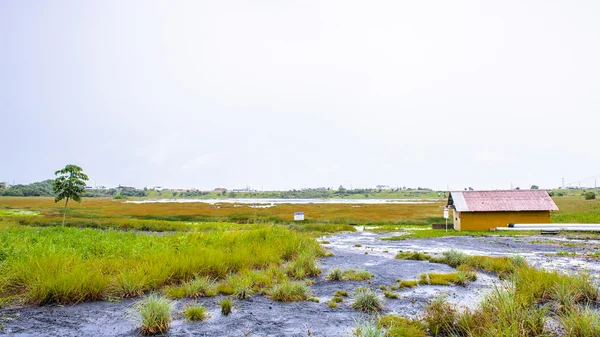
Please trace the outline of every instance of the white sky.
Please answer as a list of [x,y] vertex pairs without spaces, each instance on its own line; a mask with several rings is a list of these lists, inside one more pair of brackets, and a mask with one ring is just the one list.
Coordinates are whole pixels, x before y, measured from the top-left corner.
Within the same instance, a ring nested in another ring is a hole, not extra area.
[[[177,1],[34,1],[6,0],[0,2],[0,115],[2,148],[0,181],[24,183],[50,178],[53,171],[69,163],[79,164],[90,175],[93,184],[211,188],[215,187],[281,189],[327,186],[372,187],[378,184],[439,188],[508,188],[512,185],[552,187],[599,174],[600,96],[600,1]],[[583,185],[594,185],[590,178]]]

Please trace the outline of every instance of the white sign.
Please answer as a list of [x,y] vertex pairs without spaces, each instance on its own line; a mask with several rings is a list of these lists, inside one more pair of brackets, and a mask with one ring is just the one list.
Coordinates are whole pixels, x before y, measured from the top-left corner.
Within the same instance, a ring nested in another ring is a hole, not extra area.
[[297,221],[303,221],[304,219],[304,212],[295,212],[294,215],[294,220]]
[[447,208],[445,209],[444,210],[444,218],[447,219],[449,218],[449,212]]

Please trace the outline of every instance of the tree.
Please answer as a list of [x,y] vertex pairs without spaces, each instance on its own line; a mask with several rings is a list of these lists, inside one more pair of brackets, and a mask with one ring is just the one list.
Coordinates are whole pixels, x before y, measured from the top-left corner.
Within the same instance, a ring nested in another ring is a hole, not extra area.
[[589,191],[584,194],[585,201],[586,200],[592,200],[596,198],[596,194],[593,192]]
[[85,181],[89,180],[88,176],[84,174],[81,167],[69,164],[62,169],[55,172],[58,177],[54,180],[53,187],[53,191],[55,195],[55,203],[65,199],[65,206],[63,216],[63,221],[62,225],[64,226],[68,203],[71,199],[77,202],[81,202],[81,196],[84,192],[84,189],[86,185]]
[[535,190],[539,189],[539,186],[537,185],[531,185],[530,189]]

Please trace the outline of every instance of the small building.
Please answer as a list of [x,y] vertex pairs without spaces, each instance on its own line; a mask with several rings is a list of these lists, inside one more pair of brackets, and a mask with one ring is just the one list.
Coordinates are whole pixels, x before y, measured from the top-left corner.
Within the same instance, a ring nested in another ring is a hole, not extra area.
[[497,190],[495,191],[458,191],[450,192],[447,203],[447,207],[453,210],[453,216],[454,230],[487,230],[498,227],[506,227],[509,223],[532,224],[550,224],[550,212],[559,209],[545,190]]

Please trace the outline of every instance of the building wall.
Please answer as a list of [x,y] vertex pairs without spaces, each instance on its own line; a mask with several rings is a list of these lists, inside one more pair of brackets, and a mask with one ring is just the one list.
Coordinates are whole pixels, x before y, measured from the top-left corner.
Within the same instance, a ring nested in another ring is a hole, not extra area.
[[460,215],[461,213],[453,209],[452,212],[454,221],[453,222],[455,231],[456,230],[460,230],[461,226],[461,220]]
[[456,212],[455,216],[454,227],[457,230],[488,230],[497,227],[505,227],[510,223],[532,224],[541,223],[545,224],[550,223],[550,211],[523,211],[521,212]]

